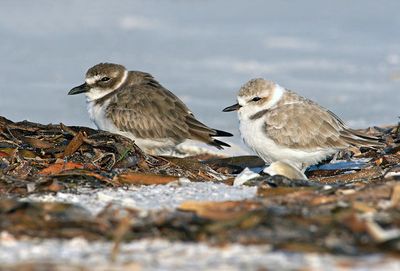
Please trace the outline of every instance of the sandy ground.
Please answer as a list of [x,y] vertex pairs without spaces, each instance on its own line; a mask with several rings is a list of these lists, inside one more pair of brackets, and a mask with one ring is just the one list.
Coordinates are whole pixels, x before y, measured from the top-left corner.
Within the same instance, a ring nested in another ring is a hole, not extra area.
[[77,204],[83,207],[95,215],[111,202],[115,206],[128,207],[143,210],[150,210],[173,209],[178,207],[182,203],[189,200],[202,201],[217,201],[242,200],[255,197],[257,188],[256,187],[236,186],[230,186],[223,184],[216,184],[196,182],[178,182],[165,185],[155,185],[124,188],[94,189],[82,189],[75,193],[61,193],[42,195],[31,195],[25,200],[40,201],[56,201]]
[[[395,259],[382,255],[375,254],[362,257],[347,257],[309,253],[289,253],[272,251],[268,245],[245,245],[232,244],[221,247],[210,246],[204,243],[192,243],[174,242],[158,239],[146,239],[122,244],[116,258],[111,261],[113,246],[113,242],[92,242],[79,238],[69,240],[49,239],[45,240],[33,239],[15,240],[13,236],[3,231],[0,236],[0,264],[4,267],[11,267],[23,264],[51,264],[53,269],[67,266],[71,268],[91,268],[95,265],[97,270],[259,270],[264,268],[268,270],[295,270],[299,269],[316,270],[399,270],[400,262]],[[98,190],[82,189],[76,193],[60,193],[44,195],[31,195],[23,200],[34,201],[55,201],[66,202],[80,205],[94,215],[107,205],[111,203],[116,206],[136,208],[145,212],[149,210],[174,209],[186,200],[214,201],[237,200],[249,199],[255,197],[256,191],[255,187],[237,186],[229,186],[222,184],[198,183],[183,180],[166,185],[143,186],[115,189],[111,188]]]
[[200,243],[193,243],[171,242],[157,239],[153,240],[148,239],[127,243],[122,245],[116,259],[111,260],[112,243],[106,242],[89,242],[83,239],[77,238],[70,240],[34,240],[16,241],[6,233],[2,233],[0,240],[0,263],[4,267],[27,263],[56,263],[61,266],[93,268],[95,265],[97,270],[202,270],[300,270],[399,270],[400,262],[395,259],[376,254],[365,257],[345,257],[307,253],[294,253],[272,252],[269,246],[254,246],[228,245],[224,247],[213,247]]

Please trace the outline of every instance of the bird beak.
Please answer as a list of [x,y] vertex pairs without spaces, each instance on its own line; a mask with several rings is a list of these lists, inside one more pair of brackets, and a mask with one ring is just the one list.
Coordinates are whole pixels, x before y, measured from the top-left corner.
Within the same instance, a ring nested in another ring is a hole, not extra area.
[[226,112],[235,111],[239,110],[242,106],[237,103],[233,105],[225,108],[224,110],[223,108],[223,112]]
[[85,83],[72,89],[68,92],[68,95],[74,95],[87,92],[90,90],[89,86]]

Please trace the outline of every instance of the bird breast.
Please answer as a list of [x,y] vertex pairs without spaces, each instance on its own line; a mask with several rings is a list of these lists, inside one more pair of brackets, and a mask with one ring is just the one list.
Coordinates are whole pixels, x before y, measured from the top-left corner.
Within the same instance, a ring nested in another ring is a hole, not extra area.
[[97,128],[102,130],[109,131],[115,131],[116,129],[115,125],[111,122],[111,120],[106,117],[106,110],[108,105],[110,101],[106,100],[105,102],[100,104],[95,102],[96,101],[87,101],[87,107],[90,119],[94,122]]

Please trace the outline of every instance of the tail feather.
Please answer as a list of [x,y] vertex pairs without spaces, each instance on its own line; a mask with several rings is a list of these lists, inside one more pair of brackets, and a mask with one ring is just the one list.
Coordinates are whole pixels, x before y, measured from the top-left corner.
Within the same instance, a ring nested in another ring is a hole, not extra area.
[[233,134],[223,131],[211,128],[202,123],[196,119],[192,116],[188,116],[185,121],[188,126],[190,130],[198,132],[203,132],[211,134],[209,135],[211,136],[224,137],[228,137],[233,136]]
[[213,146],[219,149],[223,149],[223,147],[230,147],[230,145],[226,143],[219,140],[212,138],[215,137],[228,137],[233,136],[232,134],[227,132],[215,129],[213,129],[207,126],[196,119],[191,115],[188,115],[186,119],[186,123],[188,127],[188,131],[191,139],[199,140],[200,141]]
[[226,143],[221,141],[214,138],[213,137],[217,135],[213,134],[208,133],[199,130],[193,129],[189,129],[191,137],[191,139],[194,139],[203,142],[207,144],[215,147],[219,149],[223,149],[223,147],[230,147],[230,145]]
[[214,139],[209,143],[208,144],[215,147],[219,149],[223,149],[223,147],[231,147],[230,145],[222,141],[215,139]]
[[230,137],[234,135],[228,132],[223,131],[214,129],[216,132],[216,134],[211,136],[224,137]]
[[214,137],[230,137],[234,135],[228,132],[223,131],[214,129],[216,133],[217,134],[210,135],[210,136],[212,140],[209,144],[213,146],[214,146],[219,149],[223,149],[223,147],[231,147],[230,145],[224,142],[213,138]]
[[359,147],[381,147],[385,146],[385,143],[380,138],[367,135],[352,129],[347,129],[341,136],[345,141],[352,145]]

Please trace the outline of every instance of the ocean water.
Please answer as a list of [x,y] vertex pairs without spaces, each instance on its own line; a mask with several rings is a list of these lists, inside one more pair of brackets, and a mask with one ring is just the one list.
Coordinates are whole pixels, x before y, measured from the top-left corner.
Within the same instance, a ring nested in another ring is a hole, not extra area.
[[166,87],[179,96],[192,110],[198,119],[215,128],[229,131],[235,134],[234,142],[240,142],[237,119],[235,113],[221,113],[223,108],[234,103],[236,94],[241,85],[251,78],[265,77],[314,100],[333,111],[353,127],[361,127],[396,123],[400,114],[400,2],[396,0],[386,1],[363,0],[309,1],[297,1],[173,0],[124,0],[112,2],[104,0],[94,1],[77,0],[73,1],[57,1],[1,0],[0,8],[0,114],[15,121],[27,119],[34,122],[94,126],[88,118],[84,96],[67,96],[67,92],[73,87],[83,82],[84,74],[88,68],[100,62],[116,62],[124,65],[129,69],[150,72]]

